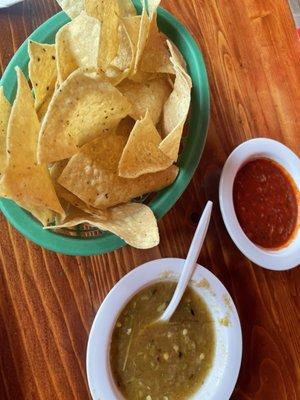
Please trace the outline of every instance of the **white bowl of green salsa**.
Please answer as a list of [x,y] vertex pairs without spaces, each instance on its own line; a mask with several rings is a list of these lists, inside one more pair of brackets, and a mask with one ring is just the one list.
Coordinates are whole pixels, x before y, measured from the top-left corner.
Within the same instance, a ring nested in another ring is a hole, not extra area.
[[89,387],[94,400],[138,399],[149,400],[180,400],[187,399],[224,400],[229,399],[235,385],[240,367],[242,352],[242,338],[240,324],[237,312],[229,293],[217,278],[205,268],[197,266],[189,288],[174,315],[167,325],[151,325],[152,321],[157,319],[166,307],[183,266],[184,260],[172,258],[150,261],[138,267],[122,278],[110,292],[97,312],[90,334],[87,351],[87,371]]

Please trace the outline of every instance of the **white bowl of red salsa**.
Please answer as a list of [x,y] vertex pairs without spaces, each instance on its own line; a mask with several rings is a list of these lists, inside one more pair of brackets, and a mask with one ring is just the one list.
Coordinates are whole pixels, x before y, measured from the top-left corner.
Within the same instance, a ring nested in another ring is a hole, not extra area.
[[300,262],[300,232],[299,228],[300,222],[300,161],[296,154],[282,144],[272,139],[258,138],[243,143],[234,150],[227,159],[222,172],[219,189],[219,196],[222,215],[227,229],[232,239],[243,254],[256,264],[268,269],[277,270],[286,270],[298,266]]

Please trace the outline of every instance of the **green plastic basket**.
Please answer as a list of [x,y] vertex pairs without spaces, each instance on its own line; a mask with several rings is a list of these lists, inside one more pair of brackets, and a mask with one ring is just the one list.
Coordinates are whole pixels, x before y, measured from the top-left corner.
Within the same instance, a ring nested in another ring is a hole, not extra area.
[[[149,204],[158,219],[163,217],[177,201],[189,183],[198,165],[205,143],[209,117],[209,88],[205,64],[201,53],[193,38],[183,25],[164,9],[158,8],[158,21],[159,29],[167,35],[179,49],[186,61],[189,73],[193,83],[191,109],[186,135],[183,139],[183,149],[178,162],[180,169],[177,179],[172,185],[157,193]],[[10,200],[1,198],[0,203],[0,208],[8,220],[16,229],[33,242],[47,249],[60,253],[83,256],[100,254],[115,250],[125,245],[124,241],[112,234],[107,232],[102,233],[94,229],[79,229],[59,232],[44,230],[39,222],[26,211]],[[14,67],[19,66],[28,77],[28,60],[27,39],[17,51],[7,67],[0,84],[4,87],[5,94],[12,104],[15,97],[17,86],[17,81]],[[49,19],[31,34],[28,39],[45,43],[54,43],[56,32],[70,20],[64,12],[60,12]],[[141,6],[135,2],[138,12],[141,12]]]

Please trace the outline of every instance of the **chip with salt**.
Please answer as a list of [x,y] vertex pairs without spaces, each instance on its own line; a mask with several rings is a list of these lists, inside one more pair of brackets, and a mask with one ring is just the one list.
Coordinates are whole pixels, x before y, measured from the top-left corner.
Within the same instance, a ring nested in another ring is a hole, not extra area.
[[138,49],[140,52],[140,47],[143,46],[147,36],[147,31],[141,28],[142,23],[142,18],[148,23],[149,19],[146,12],[144,12],[143,16],[139,15],[131,17],[122,18],[121,20],[127,32],[131,42],[133,50],[133,62],[129,72],[128,79],[132,80],[136,82],[144,82],[153,78],[157,77],[157,74],[148,73],[139,69],[138,66],[141,56],[141,54],[137,55]]
[[139,37],[141,21],[142,17],[139,15],[135,16],[122,18],[121,20],[127,33],[130,40],[131,45],[132,49],[132,60],[130,68],[128,75],[129,79],[133,79],[139,81],[145,80],[146,75],[143,71],[143,75],[141,78],[140,75],[141,71],[138,71],[135,67],[137,54]]
[[48,109],[50,103],[54,94],[54,91],[51,97],[50,95],[43,103],[39,108],[37,111],[37,114],[40,122],[42,121]]
[[[128,138],[126,135],[116,133],[107,135],[103,134],[97,138],[80,148],[79,152],[70,159],[58,181],[63,186],[80,198],[86,203],[98,208],[107,208],[121,203],[125,203],[137,197],[150,192],[159,190],[171,184],[176,178],[178,171],[177,166],[172,166],[165,170],[151,174],[145,174],[137,178],[129,179],[120,177],[118,173],[118,166],[120,158]],[[82,177],[82,171],[84,171],[84,180]]]
[[45,104],[49,103],[55,89],[57,79],[56,52],[55,45],[44,44],[31,41],[28,42],[28,50],[30,59],[28,67],[29,75],[35,95],[35,107],[37,111]]
[[172,63],[174,68],[175,65],[177,69],[178,67],[186,79],[187,81],[191,82],[191,79],[188,73],[187,72],[187,68],[186,63],[182,55],[179,50],[171,41],[167,40],[167,45],[169,49],[171,55],[170,60]]
[[[90,215],[96,216],[98,221],[103,221],[107,220],[109,214],[108,209],[101,209],[93,207],[87,204],[74,194],[59,184],[57,180],[62,173],[68,162],[68,160],[63,160],[55,163],[51,166],[50,170],[50,174],[58,197],[61,202],[66,213],[66,217],[62,219],[63,218],[56,218],[56,223],[60,225],[60,224],[73,219],[74,215],[71,215],[73,209],[74,212],[74,206],[77,210],[77,214],[80,210],[83,212]],[[122,135],[128,136],[132,128],[134,123],[132,119],[128,117],[121,121],[118,128],[118,132]]]
[[103,78],[100,74],[93,72],[85,71],[78,69],[71,74],[54,95],[44,118],[40,131],[38,147],[38,161],[48,163],[68,158],[77,152],[80,146],[98,136],[103,132],[107,132],[117,126],[121,119],[125,117],[131,111],[131,106],[127,99],[113,86]]
[[105,210],[97,209],[88,205],[75,195],[59,184],[57,180],[62,173],[64,169],[67,164],[68,160],[63,160],[55,163],[51,166],[50,171],[51,178],[53,182],[57,196],[58,196],[59,200],[62,200],[63,207],[66,213],[66,219],[69,215],[69,205],[77,208],[87,213],[96,215],[103,220],[107,220],[107,211]]
[[[189,76],[184,70],[181,64],[179,64],[179,59],[175,57],[170,57],[173,64],[176,76],[175,79],[173,90],[168,99],[164,107],[163,114],[163,119],[164,133],[167,134],[171,132],[178,124],[186,119],[189,109],[191,97],[191,89],[192,85],[191,80]],[[171,49],[173,48],[172,44],[169,41],[168,43]]]
[[145,4],[145,0],[143,0],[143,7],[142,14],[140,20],[139,30],[138,35],[136,47],[135,61],[132,75],[134,75],[138,70],[139,66],[143,53],[145,47],[149,32],[150,26],[150,19],[147,13],[147,10]]
[[159,149],[174,162],[176,162],[178,158],[181,140],[184,127],[185,121],[181,121],[163,140],[159,145]]
[[98,19],[88,16],[84,11],[69,23],[65,25],[57,32],[56,39],[56,52],[57,60],[58,80],[60,84],[74,71],[79,68],[97,68],[101,25]]
[[111,64],[112,66],[117,68],[122,71],[123,71],[130,68],[132,64],[134,55],[134,48],[125,24],[124,24],[122,20],[119,21],[121,21],[118,29],[119,39],[119,48],[117,56],[112,60]]
[[125,79],[130,74],[134,64],[135,48],[132,42],[128,32],[127,28],[122,19],[121,18],[120,22],[118,34],[119,34],[119,47],[117,56],[114,58],[108,68],[106,69],[105,74],[109,81],[111,83],[115,86]]
[[[68,14],[71,19],[76,18],[81,12],[85,10],[85,0],[57,0],[57,2],[64,11]],[[131,0],[118,0],[118,3],[120,11],[120,15],[123,16],[132,16],[136,15],[136,10]]]
[[107,221],[104,221],[95,215],[90,215],[80,210],[73,208],[70,214],[63,223],[50,229],[68,228],[83,224],[90,224],[100,229],[100,230],[112,232],[121,238],[128,244],[136,248],[145,249],[155,247],[159,242],[159,234],[156,219],[151,209],[147,205],[136,203],[127,203],[129,204],[120,205],[109,209]]
[[131,1],[124,0],[118,0],[119,10],[120,11],[119,18],[118,36],[119,36],[118,52],[116,57],[112,61],[110,66],[115,67],[122,71],[121,79],[119,79],[119,82],[127,76],[128,76],[132,69],[134,65],[136,49],[136,45],[138,37],[139,26],[140,16],[136,16],[136,11]]
[[85,0],[85,7],[87,14],[98,19],[101,23],[101,33],[99,55],[99,67],[104,73],[114,58],[117,56],[119,44],[119,40],[118,31],[120,10],[119,5],[117,0],[102,1],[94,0]]
[[120,16],[128,17],[129,16],[133,16],[137,15],[136,10],[131,0],[118,0],[118,3],[120,12]]
[[[34,101],[27,81],[20,69],[16,68],[18,80],[18,91],[11,112],[8,124],[7,137],[7,149],[8,153],[7,162],[7,167],[4,172],[1,182],[1,194],[5,197],[12,199],[25,208],[32,211],[36,217],[44,223],[45,210],[51,210],[64,216],[64,212],[57,198],[47,167],[44,165],[37,165],[36,154],[36,145],[40,125],[38,119],[34,106]],[[39,217],[41,211],[43,215]]]
[[136,51],[138,41],[140,26],[141,22],[141,18],[140,14],[135,16],[125,17],[121,19],[127,31],[133,45]]
[[[152,67],[150,68],[148,64],[149,57],[153,56],[156,58],[164,56],[164,58],[160,61],[165,64],[164,68],[161,64],[161,72],[173,72],[170,68],[167,69],[168,60],[167,59],[168,54],[163,50],[160,41],[159,42],[154,28],[156,27],[156,10],[160,2],[158,1],[148,1],[148,13],[145,0],[143,0],[143,7],[140,24],[136,48],[135,63],[130,79],[131,79],[137,82],[142,82],[152,78],[152,76],[159,72],[154,69],[155,61],[152,61]],[[142,69],[143,57],[147,58],[147,54],[151,51],[151,53],[146,61],[144,61],[144,66],[145,70]],[[155,49],[155,45],[159,45],[159,48]],[[149,71],[146,70],[148,65]]]
[[147,109],[155,126],[159,120],[165,103],[171,93],[172,89],[167,79],[158,77],[149,81],[140,83],[131,81],[127,79],[122,82],[117,87],[124,96],[129,100],[132,105],[132,109],[130,116],[136,120],[144,117]]
[[0,87],[0,175],[1,177],[7,164],[7,150],[6,146],[7,132],[7,128],[10,114],[11,110],[11,106],[4,94],[3,87]]
[[184,71],[182,66],[178,63],[178,59],[175,57],[170,57],[175,70],[176,76],[173,90],[164,107],[163,114],[163,125],[165,136],[159,147],[167,156],[174,161],[177,161],[183,129],[189,110],[191,98],[191,90],[192,84],[189,75]]
[[58,3],[64,12],[72,19],[77,17],[84,9],[84,0],[57,0]]
[[149,112],[147,112],[144,118],[136,123],[123,150],[119,164],[119,176],[126,178],[135,178],[143,174],[157,172],[165,169],[172,165],[173,161],[168,158],[159,148],[161,138],[150,116]]
[[166,39],[163,34],[159,32],[157,25],[157,16],[158,15],[154,14],[150,24],[149,32],[140,65],[140,69],[145,72],[152,73],[163,73],[174,74],[174,70],[172,64],[170,60],[170,53],[168,48]]

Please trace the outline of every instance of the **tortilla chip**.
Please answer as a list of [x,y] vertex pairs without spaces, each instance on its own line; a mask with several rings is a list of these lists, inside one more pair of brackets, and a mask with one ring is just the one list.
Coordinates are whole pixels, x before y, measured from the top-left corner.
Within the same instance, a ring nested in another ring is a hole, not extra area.
[[[114,85],[118,84],[130,74],[134,66],[136,50],[136,47],[138,39],[139,30],[141,17],[136,15],[132,16],[119,17],[119,26],[118,30],[119,40],[118,54],[112,61],[110,65],[105,72],[106,76],[109,77],[110,82]],[[119,3],[121,14],[131,15],[121,10],[121,3],[127,5],[120,0]]]
[[38,159],[40,163],[48,163],[65,159],[70,157],[78,151],[78,147],[98,136],[103,132],[107,132],[115,128],[118,124],[131,110],[131,106],[127,99],[114,87],[108,82],[104,81],[100,75],[94,72],[84,71],[79,69],[73,72],[61,86],[59,90],[54,95],[44,119],[42,125],[39,137],[38,150]]
[[79,68],[97,68],[101,24],[97,19],[89,16],[83,12],[81,14],[69,23],[63,26],[56,34],[56,54],[57,58],[58,80],[60,84],[74,71]]
[[119,162],[119,175],[125,178],[134,178],[147,173],[151,173],[164,170],[174,163],[158,148],[161,141],[161,137],[151,119],[149,112],[147,112],[145,117],[141,121],[137,121],[130,135]]
[[[124,72],[117,68],[111,65],[106,69],[105,73],[105,77],[111,84],[115,86],[119,83],[119,79],[120,75]],[[122,80],[121,78],[120,81]]]
[[66,218],[68,218],[68,208],[64,202],[73,206],[89,214],[96,215],[103,220],[107,220],[107,211],[105,210],[97,209],[88,205],[72,193],[58,183],[57,181],[59,177],[62,173],[68,162],[68,160],[63,160],[53,164],[50,169],[50,173],[55,189],[57,195],[59,199],[63,201],[64,208],[66,212]]
[[118,3],[120,12],[120,16],[128,17],[131,16],[136,16],[137,13],[135,8],[131,0],[118,0]]
[[89,206],[76,196],[70,192],[62,186],[57,183],[55,184],[55,188],[58,198],[61,199],[62,199],[73,206],[78,208],[87,212],[87,210],[89,207]]
[[148,12],[151,19],[156,12],[157,12],[157,8],[158,8],[161,2],[161,0],[149,0],[147,1],[148,5]]
[[142,17],[139,15],[135,16],[122,18],[121,20],[126,28],[127,31],[131,41],[136,50],[137,46],[139,35],[140,26]]
[[7,129],[9,118],[11,111],[11,106],[10,104],[4,95],[3,88],[4,87],[0,87],[0,176],[2,175],[6,167],[7,163],[7,150],[6,145],[7,133]]
[[129,74],[128,79],[134,82],[140,83],[144,83],[144,84],[149,81],[158,77],[158,74],[145,72],[139,69],[134,75],[130,75]]
[[[140,82],[143,80],[140,77],[136,78],[134,77],[139,73],[140,75],[142,71],[140,66],[146,48],[149,36],[151,34],[150,30],[152,30],[154,35],[155,35],[156,15],[156,10],[160,2],[161,1],[154,1],[148,0],[148,6],[149,14],[148,16],[145,0],[143,0],[143,9],[140,24],[138,39],[136,49],[135,65],[132,73],[130,79],[134,79],[132,80]],[[160,49],[160,53],[156,53],[154,49],[155,43],[153,45],[153,38],[151,38],[150,47],[153,52],[154,57],[160,57],[163,49]],[[149,71],[143,71],[144,76]],[[168,60],[163,59],[164,62]]]
[[188,112],[188,108],[190,103],[189,95],[190,91],[190,87],[189,87],[181,73],[177,72],[173,91],[167,101],[164,107],[163,114],[163,127],[165,135],[166,136],[172,132],[180,122],[186,118]]
[[140,21],[139,31],[136,49],[135,61],[132,75],[134,75],[138,70],[139,66],[142,56],[146,43],[149,34],[150,24],[150,20],[148,16],[145,4],[145,0],[143,0],[143,9]]
[[[75,207],[82,209],[89,207],[89,206],[76,196],[70,192],[58,183],[58,179],[62,173],[66,166],[69,160],[65,159],[57,162],[51,165],[50,170],[50,174],[57,193],[59,198],[61,197]],[[128,138],[131,131],[134,125],[134,121],[129,117],[125,117],[120,123],[117,128],[118,130],[118,135],[124,136],[124,138]]]
[[28,67],[29,73],[29,77],[31,81],[35,96],[35,107],[37,111],[44,105],[42,104],[49,102],[54,92],[57,78],[56,56],[55,45],[43,44],[32,41],[28,41],[28,50],[30,58]]
[[121,24],[120,24],[118,29],[119,41],[119,48],[117,56],[112,60],[111,64],[112,66],[117,68],[122,71],[123,71],[130,68],[132,63],[133,55],[133,50],[134,52],[133,46],[125,25],[121,20]]
[[188,112],[190,104],[191,98],[191,92],[192,84],[190,76],[186,72],[179,58],[174,51],[173,45],[168,41],[172,55],[171,59],[176,75],[173,90],[171,94],[164,107],[163,116],[164,132],[167,134],[171,132],[179,123],[186,119]]
[[57,0],[58,3],[64,12],[72,19],[77,17],[84,9],[84,0]]
[[13,200],[20,205],[28,210],[36,210],[35,216],[43,221],[45,217],[39,217],[39,213],[42,209],[44,211],[48,209],[64,216],[64,212],[57,198],[47,167],[44,165],[37,165],[36,154],[36,146],[38,134],[40,126],[34,106],[34,101],[27,81],[20,69],[16,68],[18,80],[18,91],[12,108],[8,126],[7,142],[8,152],[8,164],[1,181],[2,191],[3,195]]
[[111,84],[115,86],[125,79],[130,73],[134,65],[134,61],[135,49],[128,32],[126,27],[122,20],[120,20],[119,31],[119,47],[117,56],[113,60],[109,67],[106,69],[105,74]]
[[187,68],[186,63],[182,55],[179,50],[171,41],[167,40],[167,45],[169,49],[171,56],[170,60],[172,63],[174,68],[174,66],[175,66],[180,69],[180,70],[188,82],[191,82],[191,79],[188,73],[187,72]]
[[181,65],[179,65],[176,56],[175,58],[171,57],[172,62],[176,73],[176,77],[173,90],[164,107],[163,116],[163,126],[165,134],[165,138],[159,146],[160,150],[164,152],[167,156],[174,161],[177,161],[181,138],[184,126],[189,110],[191,98],[191,90],[192,84],[189,75],[183,70]]
[[166,39],[163,34],[159,32],[157,25],[157,16],[155,13],[150,24],[149,33],[141,61],[140,65],[140,69],[145,72],[154,73],[165,73],[174,74],[174,70],[172,64],[170,60],[170,53],[168,48]]
[[59,177],[62,173],[68,162],[68,160],[63,160],[55,163],[51,166],[49,170],[52,181],[55,188],[56,193],[59,199],[63,199],[65,201],[69,203],[73,206],[78,208],[81,209],[86,205],[83,201],[76,196],[60,185],[57,181]]
[[101,23],[101,33],[99,55],[99,67],[104,73],[112,61],[116,56],[118,52],[119,42],[118,31],[120,10],[119,5],[117,0],[106,0],[102,1],[96,0],[85,0],[85,7],[87,14],[98,19]]
[[37,206],[28,207],[21,204],[21,206],[25,209],[37,219],[45,227],[54,223],[57,214],[52,211],[53,210],[47,209],[42,206],[41,207]]
[[159,148],[165,155],[175,162],[176,162],[178,158],[181,140],[184,127],[185,121],[183,121],[175,127],[174,130],[169,133],[161,143],[160,142]]
[[50,103],[52,99],[53,95],[51,97],[49,96],[46,100],[39,108],[37,111],[38,118],[41,123],[43,119],[46,114]]
[[[140,26],[142,17],[139,15],[136,16],[123,18],[122,17],[121,22],[126,30],[128,36],[131,44],[132,54],[132,61],[127,76],[131,79],[132,79],[131,75],[133,74],[135,65],[136,58],[137,48],[139,37]],[[134,77],[136,75],[137,71],[134,73]]]
[[[136,62],[138,45],[140,30],[141,18],[142,18],[139,14],[138,16],[127,18],[123,18],[122,21],[125,26],[131,41],[134,51],[134,60],[133,65],[127,78],[136,82],[144,83],[148,80],[153,79],[157,77],[157,73],[150,73],[143,71],[139,69],[133,69]],[[148,34],[145,31],[144,34]],[[140,44],[141,46],[141,41]]]
[[167,80],[163,78],[157,78],[143,83],[139,83],[128,80],[125,80],[117,87],[124,96],[129,100],[132,105],[132,110],[129,115],[136,120],[144,117],[147,110],[149,111],[152,120],[155,126],[160,118],[164,105],[172,90]]
[[[135,8],[131,0],[119,0],[117,1],[118,7],[118,15],[122,17],[122,16],[126,17],[131,16],[135,16],[137,13]],[[96,5],[97,1],[91,1],[87,3],[88,8],[89,6],[90,12],[94,12],[93,4]]]
[[99,217],[90,215],[79,210],[73,209],[71,213],[61,225],[50,227],[50,229],[55,229],[73,227],[77,225],[87,223],[100,229],[100,230],[109,231],[115,234],[124,240],[128,244],[134,247],[142,249],[151,248],[159,244],[159,234],[156,219],[151,209],[147,205],[136,203],[129,203],[109,209],[109,216],[106,221],[102,221]]
[[[175,180],[178,170],[177,166],[172,166],[164,171],[152,174],[146,174],[134,179],[129,179],[123,178],[118,175],[118,164],[127,140],[127,135],[115,133],[107,135],[104,134],[83,146],[78,153],[71,158],[58,181],[63,186],[80,198],[86,203],[98,208],[107,208],[121,203],[125,203],[134,198],[153,191],[157,191],[169,185]],[[85,179],[82,178],[82,171],[85,171]]]

